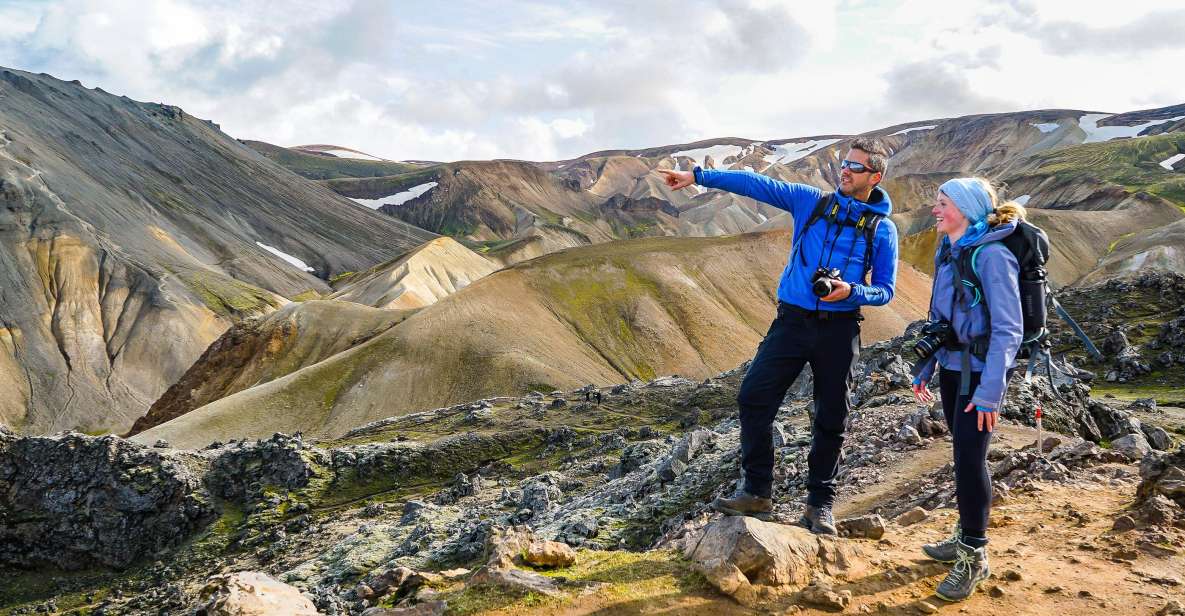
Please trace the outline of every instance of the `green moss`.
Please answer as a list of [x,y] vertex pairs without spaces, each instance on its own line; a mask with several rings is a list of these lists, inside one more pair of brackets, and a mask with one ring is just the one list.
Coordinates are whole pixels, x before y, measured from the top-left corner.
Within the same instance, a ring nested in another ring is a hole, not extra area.
[[336,284],[343,281],[347,280],[355,276],[356,272],[352,271],[347,271],[335,275],[330,278],[329,281],[330,284]]
[[497,611],[515,613],[563,611],[575,602],[585,602],[589,605],[603,606],[595,613],[629,614],[664,613],[668,602],[682,602],[684,610],[671,610],[680,613],[691,613],[685,610],[693,605],[705,612],[715,611],[712,604],[723,607],[722,613],[734,613],[738,611],[727,598],[715,593],[703,576],[692,569],[692,564],[668,549],[642,552],[578,550],[576,563],[568,568],[537,571],[543,575],[563,579],[572,589],[593,588],[589,591],[574,590],[571,597],[551,598],[536,594],[517,596],[492,588],[456,588],[442,593],[442,598],[448,602],[450,614],[466,615]]
[[272,294],[259,288],[228,277],[222,276],[206,271],[198,270],[180,274],[180,278],[210,310],[223,317],[240,317],[253,315],[280,305]]
[[292,301],[299,302],[318,300],[322,298],[321,294],[315,290],[309,289],[296,295],[291,298]]
[[1121,185],[1133,192],[1143,191],[1163,198],[1185,209],[1185,180],[1182,175],[1163,169],[1158,162],[1185,150],[1185,133],[1169,133],[1160,135],[1085,144],[1046,151],[1035,155],[1036,167],[1030,174],[1044,176],[1053,175],[1064,181],[1091,178]]
[[639,297],[648,296],[661,303],[663,295],[655,282],[642,276],[623,258],[583,265],[578,272],[561,266],[531,280],[555,306],[556,312],[571,324],[582,338],[592,344],[615,369],[631,378],[654,379],[657,372],[645,361],[652,349],[645,348],[635,336],[634,307]]

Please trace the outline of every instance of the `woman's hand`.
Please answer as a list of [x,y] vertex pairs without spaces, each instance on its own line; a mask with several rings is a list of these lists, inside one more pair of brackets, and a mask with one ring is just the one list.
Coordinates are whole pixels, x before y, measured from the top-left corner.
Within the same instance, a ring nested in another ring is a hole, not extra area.
[[999,409],[990,410],[986,409],[978,410],[974,403],[970,403],[963,412],[969,412],[976,411],[977,415],[977,430],[984,431],[986,425],[986,431],[992,432],[999,419]]
[[931,403],[934,401],[934,397],[927,387],[927,383],[924,381],[923,381],[912,384],[912,390],[916,400],[921,403]]
[[654,170],[661,175],[666,185],[673,190],[677,190],[688,187],[695,183],[695,177],[693,172],[680,171],[663,169]]

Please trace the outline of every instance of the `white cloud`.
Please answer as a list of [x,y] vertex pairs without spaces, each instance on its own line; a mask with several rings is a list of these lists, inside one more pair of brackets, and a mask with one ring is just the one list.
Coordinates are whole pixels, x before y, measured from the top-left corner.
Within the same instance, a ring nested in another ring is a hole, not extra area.
[[282,144],[335,143],[393,159],[564,158],[599,149],[654,146],[725,136],[766,139],[856,132],[958,114],[1048,107],[1119,111],[1185,102],[1185,83],[1171,78],[1185,62],[1181,38],[1155,42],[1156,51],[1134,58],[1101,45],[1177,23],[1175,7],[1010,0],[971,4],[931,0],[847,0],[838,4],[771,0],[714,0],[586,3],[507,0],[494,9],[478,0],[445,2],[358,0],[236,3],[229,0],[54,0],[0,5],[0,56],[16,68],[46,72],[142,100],[170,102],[218,123],[231,135]]

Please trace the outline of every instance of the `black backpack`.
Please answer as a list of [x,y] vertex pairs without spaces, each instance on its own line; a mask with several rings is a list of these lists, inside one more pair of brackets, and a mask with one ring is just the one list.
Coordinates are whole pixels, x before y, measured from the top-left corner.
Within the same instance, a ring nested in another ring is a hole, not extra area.
[[799,233],[793,239],[793,250],[797,253],[802,266],[808,267],[800,248],[800,239],[813,224],[821,219],[825,220],[829,223],[839,225],[843,227],[854,227],[858,233],[863,232],[866,244],[861,281],[865,281],[870,270],[873,257],[874,238],[884,216],[866,212],[857,221],[839,220],[839,204],[834,192],[824,192],[818,200],[814,209]]
[[[1023,320],[1022,354],[1036,345],[1044,344],[1048,335],[1046,300],[1048,274],[1045,266],[1050,256],[1050,244],[1047,234],[1041,229],[1022,219],[1014,231],[1000,241],[1015,257],[1019,266],[1019,287]],[[978,273],[977,258],[986,244],[961,253],[955,267],[963,283],[978,301],[982,301],[987,318],[989,333],[991,329],[990,312]]]
[[[1015,257],[1019,266],[1019,286],[1023,323],[1023,337],[1018,357],[1036,359],[1043,356],[1047,363],[1049,359],[1048,323],[1047,299],[1082,341],[1090,354],[1101,361],[1102,355],[1082,329],[1062,307],[1048,287],[1048,273],[1045,266],[1051,256],[1048,235],[1041,229],[1022,218],[1013,232],[1000,241]],[[991,329],[991,315],[978,273],[977,258],[984,244],[971,251],[963,251],[956,263],[956,270],[963,284],[974,297],[972,304],[982,302],[987,319],[989,337]],[[972,345],[986,350],[986,339]],[[1026,382],[1031,376],[1034,362],[1030,362],[1029,372],[1026,376]]]

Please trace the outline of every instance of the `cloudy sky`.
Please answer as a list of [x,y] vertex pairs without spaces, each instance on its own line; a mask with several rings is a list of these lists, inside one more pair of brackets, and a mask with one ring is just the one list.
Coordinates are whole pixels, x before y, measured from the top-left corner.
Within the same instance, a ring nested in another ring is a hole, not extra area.
[[847,0],[832,4],[789,0],[429,1],[401,0],[280,1],[170,0],[0,0],[0,65],[72,79],[138,100],[166,102],[218,123],[231,135],[286,145],[332,142],[393,159],[459,160],[504,157],[551,161],[600,149],[642,147],[726,136],[768,139],[870,130],[896,123],[975,113],[1051,108],[1121,111],[1185,103],[1185,9],[1180,2],[1050,1]]

